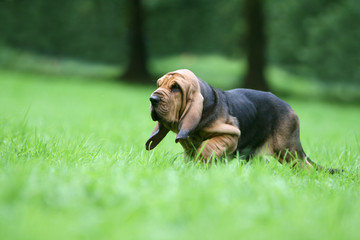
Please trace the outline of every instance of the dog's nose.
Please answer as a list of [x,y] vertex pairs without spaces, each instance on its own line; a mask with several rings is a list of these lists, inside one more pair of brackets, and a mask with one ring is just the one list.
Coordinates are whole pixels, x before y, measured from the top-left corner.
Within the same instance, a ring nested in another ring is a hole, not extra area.
[[155,106],[160,102],[161,98],[160,97],[155,95],[151,95],[150,98],[151,103],[154,107]]

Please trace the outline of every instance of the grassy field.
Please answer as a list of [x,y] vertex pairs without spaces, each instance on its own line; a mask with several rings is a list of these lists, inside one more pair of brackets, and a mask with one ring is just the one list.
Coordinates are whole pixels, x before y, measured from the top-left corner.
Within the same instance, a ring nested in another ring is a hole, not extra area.
[[[0,70],[0,239],[155,239],[335,239],[360,239],[360,178],[358,173],[360,166],[360,109],[358,105],[335,104],[313,99],[286,98],[300,117],[302,142],[308,155],[322,165],[346,169],[344,174],[331,175],[321,172],[309,172],[291,169],[274,161],[267,163],[259,160],[249,164],[237,160],[208,167],[183,161],[181,147],[174,143],[174,134],[170,134],[153,152],[144,151],[144,145],[154,126],[149,115],[149,96],[155,87],[133,86],[95,77],[19,72],[11,70]],[[280,74],[274,74],[281,77],[275,85],[287,80]],[[166,63],[159,62],[153,66],[158,69]],[[230,71],[236,71],[232,64],[227,64]],[[199,76],[211,82],[211,76]]]

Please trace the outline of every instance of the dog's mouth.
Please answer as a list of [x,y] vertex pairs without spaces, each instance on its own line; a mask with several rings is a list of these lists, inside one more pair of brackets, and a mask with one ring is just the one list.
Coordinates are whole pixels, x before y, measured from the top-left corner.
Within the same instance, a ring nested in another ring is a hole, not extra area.
[[156,121],[160,120],[160,119],[157,113],[153,107],[151,110],[151,117],[153,121]]

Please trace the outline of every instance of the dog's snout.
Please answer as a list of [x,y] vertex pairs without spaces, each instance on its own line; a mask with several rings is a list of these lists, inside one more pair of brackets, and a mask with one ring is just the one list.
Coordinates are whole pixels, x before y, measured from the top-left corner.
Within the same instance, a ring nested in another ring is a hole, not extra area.
[[159,101],[160,103],[161,98],[160,97],[155,95],[151,95],[150,98],[151,104],[154,106],[158,105]]

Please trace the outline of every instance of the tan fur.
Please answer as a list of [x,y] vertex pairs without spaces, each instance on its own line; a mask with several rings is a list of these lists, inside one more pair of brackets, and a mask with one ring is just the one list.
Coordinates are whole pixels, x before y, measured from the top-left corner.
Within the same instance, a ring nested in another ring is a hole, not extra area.
[[231,153],[235,151],[237,146],[239,135],[240,137],[240,132],[239,128],[235,124],[236,121],[234,117],[232,117],[227,120],[222,118],[220,118],[216,121],[209,127],[204,128],[200,133],[206,140],[202,142],[200,146],[197,150],[200,154],[201,158],[206,161],[208,158],[211,162],[212,157],[221,157],[227,153]]
[[237,145],[238,137],[234,135],[225,134],[223,135],[216,136],[202,142],[200,146],[199,146],[197,150],[197,154],[199,154],[199,159],[203,162],[209,163],[213,161],[214,159],[215,158],[224,156],[227,153],[231,153],[236,150]]
[[[180,142],[185,151],[185,156],[197,159],[203,162],[212,162],[215,158],[225,156],[234,152],[238,147],[237,145],[241,134],[237,118],[229,114],[237,109],[230,104],[232,96],[230,92],[220,93],[222,92],[210,87],[205,83],[197,78],[190,70],[184,69],[167,73],[157,81],[158,87],[152,94],[150,98],[151,103],[151,116],[157,123],[150,137],[145,144],[147,150],[154,149],[170,130],[176,133],[175,142]],[[274,114],[268,111],[269,117],[271,130],[254,137],[254,141],[248,138],[253,135],[250,134],[240,141],[239,152],[244,152],[247,159],[255,155],[271,155],[278,159],[280,163],[287,163],[294,166],[320,169],[324,168],[311,161],[304,152],[301,145],[299,133],[299,120],[295,112],[282,103],[278,106],[274,103],[269,105],[278,108]],[[252,149],[259,144],[256,139],[267,140],[259,148]],[[204,97],[201,93],[201,89],[208,99],[206,99],[204,113],[208,115],[203,117]],[[278,105],[280,101],[268,94],[263,93],[269,99],[273,99]],[[259,132],[254,130],[254,126],[250,123],[250,132]],[[329,169],[330,173],[338,172],[338,169]],[[242,104],[241,99],[237,99],[236,104]],[[235,90],[239,92],[245,92],[245,90]],[[246,120],[243,128],[250,120]],[[268,116],[261,116],[260,120]],[[269,123],[265,121],[265,125]]]
[[[189,70],[183,69],[166,74],[157,81],[158,89],[153,92],[153,95],[157,95],[162,99],[158,107],[155,109],[157,114],[162,118],[161,123],[157,124],[153,132],[154,133],[158,132],[159,126],[163,125],[177,134],[177,137],[194,129],[198,124],[201,118],[203,103],[203,96],[201,95],[199,83],[197,77]],[[236,124],[237,120],[233,117],[229,117],[228,119],[220,118],[209,126],[199,130],[198,136],[188,137],[184,139],[180,137],[179,141],[185,151],[185,155],[193,157],[199,156],[199,159],[206,162],[210,161],[215,157],[223,156],[226,152],[230,153],[236,150],[238,139],[240,135],[240,131]],[[175,83],[179,85],[181,89],[181,93],[172,93],[171,88]],[[148,142],[154,139],[158,139],[158,137],[152,135]]]
[[235,151],[237,146],[239,135],[240,137],[240,131],[236,125],[235,126],[234,117],[227,120],[220,118],[208,127],[204,128],[199,132],[198,136],[192,137],[186,140],[180,140],[180,142],[185,151],[185,157],[196,157],[203,162],[210,162],[216,157],[221,157],[227,153],[231,153]]
[[[238,127],[236,118],[223,113],[227,118],[221,117],[215,120],[211,125],[199,130],[196,135],[188,136],[186,135],[189,131],[194,130],[200,121],[203,107],[203,96],[201,95],[199,83],[197,77],[189,70],[183,69],[167,73],[157,81],[158,87],[152,94],[161,97],[161,101],[154,111],[162,118],[157,124],[150,138],[147,143],[148,149],[154,148],[168,132],[164,129],[169,129],[177,134],[177,138],[185,151],[185,155],[189,157],[196,157],[204,162],[211,162],[215,157],[219,157],[236,150],[240,131]],[[304,159],[304,154],[302,151],[299,140],[299,121],[296,113],[292,111],[283,119],[282,124],[278,124],[274,132],[261,147],[257,148],[256,155],[272,155],[278,158],[281,163],[285,162],[293,164],[293,159]],[[171,89],[175,83],[181,88],[181,92],[172,92]],[[303,161],[297,161],[294,165],[303,166]],[[309,162],[305,160],[305,164],[311,166]],[[153,140],[153,146],[151,145]]]
[[[157,81],[158,89],[152,93],[159,96],[163,99],[162,100],[157,110],[157,112],[165,122],[165,125],[169,126],[171,130],[177,133],[179,132],[178,126],[180,123],[180,129],[188,130],[195,127],[200,120],[202,111],[203,96],[201,95],[198,81],[195,75],[190,70],[183,69],[166,74]],[[174,94],[171,92],[171,88],[175,83],[179,85],[183,94],[178,93]]]
[[[267,155],[277,157],[280,163],[286,162],[293,166],[297,166],[301,168],[305,166],[311,168],[313,167],[310,162],[306,160],[306,157],[302,150],[299,140],[299,120],[297,114],[292,110],[285,118],[282,124],[277,125],[277,128],[274,132],[269,138],[262,146],[257,149],[256,154],[259,155]],[[305,158],[305,161],[301,160]]]

